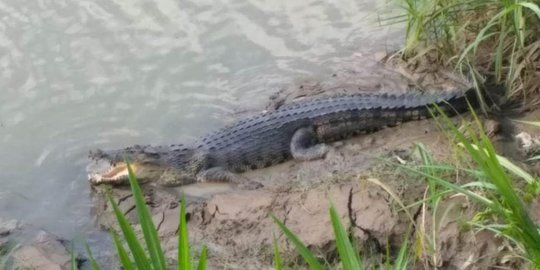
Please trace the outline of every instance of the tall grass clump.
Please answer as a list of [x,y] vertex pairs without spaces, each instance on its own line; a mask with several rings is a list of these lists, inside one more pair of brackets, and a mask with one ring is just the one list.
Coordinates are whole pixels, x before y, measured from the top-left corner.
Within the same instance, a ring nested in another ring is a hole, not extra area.
[[[493,145],[484,131],[476,132],[471,128],[467,130],[467,136],[455,126],[449,118],[445,116],[439,111],[444,126],[448,127],[457,141],[457,145],[465,151],[469,165],[463,168],[452,165],[435,164],[428,155],[426,148],[419,147],[423,162],[421,166],[397,165],[406,170],[425,177],[429,184],[430,194],[424,201],[435,212],[441,198],[455,194],[462,194],[467,196],[479,209],[475,218],[467,222],[471,227],[480,230],[487,230],[505,238],[516,247],[516,257],[525,259],[525,263],[536,269],[540,268],[540,235],[538,226],[532,220],[525,205],[527,193],[519,190],[516,186],[538,186],[538,180],[505,158],[497,154]],[[436,250],[436,231],[427,237],[430,241],[422,241],[422,245],[429,245],[422,250]],[[465,184],[458,184],[448,178],[449,174],[465,176],[471,180]],[[476,118],[476,130],[481,130],[481,126]]]
[[540,93],[540,2],[532,0],[398,0],[406,12],[405,18],[406,24],[406,42],[402,52],[406,59],[421,57],[427,54],[431,55],[442,65],[455,67],[470,78],[479,86],[483,76],[493,77],[497,83],[503,83],[506,87],[506,98],[525,100],[530,107],[540,101],[532,95]]

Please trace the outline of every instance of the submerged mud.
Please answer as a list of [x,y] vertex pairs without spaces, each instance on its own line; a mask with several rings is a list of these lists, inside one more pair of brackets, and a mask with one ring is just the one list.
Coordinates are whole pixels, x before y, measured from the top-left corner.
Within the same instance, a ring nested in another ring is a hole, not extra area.
[[[188,223],[191,242],[195,251],[205,244],[209,249],[210,265],[216,268],[243,269],[263,269],[272,266],[272,238],[277,237],[285,261],[294,266],[302,265],[292,246],[271,219],[271,214],[283,221],[306,245],[328,261],[330,266],[335,264],[336,250],[328,209],[333,204],[349,233],[360,244],[365,261],[369,264],[378,265],[384,261],[389,250],[391,258],[396,255],[403,241],[416,241],[414,269],[439,267],[445,269],[480,269],[515,266],[515,260],[506,256],[510,248],[504,240],[487,231],[475,231],[463,225],[474,216],[476,210],[464,196],[444,197],[436,213],[425,204],[418,204],[405,210],[401,207],[422,200],[426,195],[426,185],[423,178],[399,171],[394,164],[417,164],[420,159],[415,148],[418,142],[430,150],[435,161],[451,162],[456,158],[454,146],[449,143],[448,133],[443,132],[435,119],[405,123],[401,125],[333,144],[330,152],[324,159],[305,162],[291,161],[274,167],[245,173],[245,177],[263,184],[263,188],[255,190],[240,190],[228,184],[202,185],[166,189],[149,185],[143,186],[147,201],[167,254],[172,258],[176,257],[180,192],[188,196]],[[321,95],[363,92],[405,91],[423,84],[432,91],[464,88],[465,82],[448,71],[428,68],[426,63],[409,66],[396,58],[388,57],[382,62],[371,57],[344,64],[344,69],[318,81],[308,81],[279,91],[270,97],[264,109],[271,110],[293,100]],[[106,187],[96,187],[95,199],[96,222],[106,229],[116,228],[116,222],[110,208],[102,196]],[[137,223],[133,199],[128,188],[113,188],[113,194],[120,206],[133,224]],[[371,73],[355,71],[354,65],[372,64]],[[494,141],[503,136],[493,127],[491,134]],[[519,142],[511,141],[511,145],[518,147]],[[459,125],[462,117],[453,120]],[[515,131],[525,128],[519,125]],[[430,246],[433,250],[422,250]]]
[[[4,220],[0,219],[0,269],[51,270],[65,270],[70,269],[71,257],[70,251],[72,247],[69,241],[44,230],[34,228],[29,224],[25,224],[16,220]],[[85,260],[85,258],[74,255],[75,262],[77,266],[81,266]]]

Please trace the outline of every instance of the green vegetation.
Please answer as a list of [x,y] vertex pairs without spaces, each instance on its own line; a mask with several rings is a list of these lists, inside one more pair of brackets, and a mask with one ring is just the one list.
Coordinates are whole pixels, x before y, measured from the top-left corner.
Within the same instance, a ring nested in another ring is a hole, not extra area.
[[[341,222],[335,208],[331,205],[330,210],[330,216],[340,261],[343,269],[348,270],[361,269],[362,262],[359,257],[359,252],[350,241],[349,236]],[[274,222],[278,225],[289,241],[291,241],[300,254],[308,264],[311,269],[325,269],[325,267],[321,264],[313,253],[301,242],[296,235],[292,232],[279,220],[273,215]],[[279,258],[279,255],[276,242],[274,242],[276,258]],[[276,265],[276,269],[281,269],[280,261],[276,259]]]
[[[437,224],[436,212],[442,199],[457,194],[466,195],[471,201],[471,206],[475,206],[477,210],[474,218],[466,223],[471,227],[480,230],[489,230],[513,243],[517,248],[515,256],[524,258],[534,268],[540,268],[540,234],[537,226],[532,220],[527,212],[524,202],[528,196],[538,196],[538,180],[508,160],[496,154],[494,147],[484,132],[467,137],[454,126],[449,118],[443,115],[442,120],[458,141],[458,146],[464,148],[467,155],[463,167],[454,165],[440,164],[434,164],[427,150],[420,144],[418,148],[422,158],[422,165],[414,166],[397,165],[407,171],[423,176],[428,183],[429,194],[423,202],[432,210],[432,224]],[[422,239],[421,245],[429,245],[421,250],[434,252],[438,249],[435,245],[437,232],[435,227],[431,235],[419,235]],[[469,180],[464,184],[457,184],[456,181],[449,180],[448,175],[460,176]],[[520,191],[516,187],[526,185],[529,193]],[[475,134],[473,128],[468,127],[466,134]],[[476,129],[481,129],[480,121],[476,120]]]
[[[351,241],[350,237],[340,220],[337,212],[334,206],[331,206],[329,212],[333,230],[341,267],[340,269],[348,270],[367,269],[370,267],[365,266],[359,256],[360,254],[359,250],[353,245],[354,241]],[[272,216],[273,220],[280,228],[289,241],[293,243],[294,246],[299,253],[309,266],[309,269],[318,270],[327,269],[305,245],[300,241],[296,235],[292,232],[279,220],[274,216]],[[402,244],[397,257],[392,264],[390,263],[391,259],[389,254],[386,255],[384,268],[389,269],[408,269],[411,258],[407,237]],[[275,239],[274,241],[275,258],[280,258],[279,257],[279,253]],[[280,260],[275,259],[275,269],[281,269],[282,267]],[[381,262],[381,268],[383,266]]]
[[[124,269],[128,270],[133,269],[162,270],[169,269],[158,235],[156,228],[153,222],[140,187],[136,178],[130,166],[128,166],[129,172],[129,181],[135,201],[138,220],[141,226],[144,238],[144,242],[138,239],[134,229],[113,199],[109,196],[109,201],[112,206],[122,233],[123,238],[120,238],[116,232],[112,231],[111,235],[117,251],[119,261]],[[185,201],[183,197],[181,201],[178,240],[178,257],[176,269],[192,269],[195,264],[190,252],[190,247],[185,214]],[[206,269],[206,247],[202,247],[196,270],[202,270]],[[90,259],[90,263],[93,270],[97,270],[101,269],[92,255],[91,251],[87,246],[87,251]],[[129,252],[124,246],[123,240],[128,244]],[[76,269],[74,262],[71,269]]]
[[406,59],[414,59],[428,55],[442,65],[455,67],[474,81],[478,89],[483,76],[491,76],[499,83],[503,83],[506,87],[506,97],[521,99],[531,105],[537,104],[539,100],[535,94],[540,93],[539,71],[540,67],[540,10],[538,1],[527,0],[399,0],[404,4],[406,12],[406,43],[402,51],[403,55]]
[[[455,68],[474,82],[479,91],[485,77],[490,77],[495,83],[505,85],[505,98],[524,102],[526,108],[530,108],[539,103],[540,83],[540,1],[514,0],[401,0],[406,10],[406,42],[401,54],[405,60],[413,62],[422,58],[427,58],[439,65]],[[445,127],[450,127],[453,136],[468,155],[454,164],[435,164],[423,145],[417,147],[423,162],[421,166],[396,165],[407,171],[423,176],[427,183],[427,192],[423,201],[415,203],[431,210],[431,224],[437,224],[450,210],[440,206],[443,199],[455,194],[465,194],[478,209],[473,219],[466,225],[478,230],[489,230],[513,243],[518,249],[516,256],[525,258],[531,267],[540,268],[540,238],[537,227],[528,215],[524,202],[538,195],[538,180],[496,153],[492,144],[483,132],[467,137],[443,117]],[[431,232],[426,232],[423,224],[417,224],[415,251],[418,258],[426,258],[433,265],[437,265],[437,227],[432,225]],[[467,184],[458,184],[463,178],[467,178]],[[475,134],[474,130],[468,129],[466,134]],[[529,160],[540,159],[537,155]],[[482,129],[479,123],[476,129]]]

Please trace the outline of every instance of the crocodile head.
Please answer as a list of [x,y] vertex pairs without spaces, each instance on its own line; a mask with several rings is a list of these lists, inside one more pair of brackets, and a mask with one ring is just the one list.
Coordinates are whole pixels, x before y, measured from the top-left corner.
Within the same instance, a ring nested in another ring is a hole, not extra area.
[[187,148],[183,148],[179,145],[168,147],[163,147],[141,146],[135,146],[126,148],[119,150],[105,151],[101,150],[91,151],[89,157],[93,161],[87,166],[88,178],[92,185],[105,184],[119,185],[129,183],[128,178],[128,167],[126,161],[128,161],[139,182],[142,183],[152,182],[162,185],[180,185],[192,183],[196,181],[196,176],[200,169],[204,164],[204,156],[196,154],[195,150]]

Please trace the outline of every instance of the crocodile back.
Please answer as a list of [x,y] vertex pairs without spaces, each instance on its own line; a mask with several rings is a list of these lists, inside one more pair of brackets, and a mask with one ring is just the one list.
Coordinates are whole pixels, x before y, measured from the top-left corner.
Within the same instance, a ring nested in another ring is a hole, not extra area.
[[423,94],[419,93],[394,95],[390,94],[374,95],[348,95],[314,99],[289,103],[273,111],[259,114],[237,122],[207,135],[200,140],[198,148],[206,150],[209,154],[207,167],[219,166],[237,172],[271,166],[285,161],[291,158],[290,143],[295,132],[300,128],[309,127],[314,129],[317,135],[317,142],[330,142],[349,137],[362,132],[368,132],[407,121],[430,117],[429,107],[436,103],[447,115],[452,115],[466,111],[468,107],[467,98],[474,102],[475,92],[471,90],[465,92],[448,92],[433,94]]

